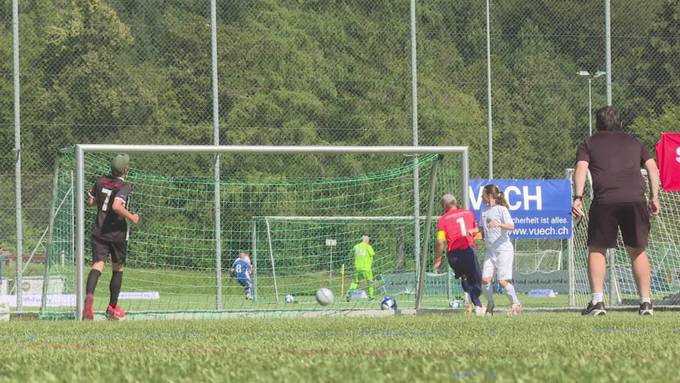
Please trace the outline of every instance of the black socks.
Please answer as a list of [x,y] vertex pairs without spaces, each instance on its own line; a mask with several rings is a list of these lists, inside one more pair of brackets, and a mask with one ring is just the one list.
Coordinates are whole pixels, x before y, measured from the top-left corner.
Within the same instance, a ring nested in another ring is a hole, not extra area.
[[120,293],[122,282],[122,277],[123,271],[113,271],[111,280],[109,288],[110,288],[110,299],[109,304],[113,307],[117,306],[118,297]]
[[88,275],[87,281],[86,284],[86,294],[89,295],[94,294],[95,289],[99,278],[101,274],[101,272],[97,270],[93,269],[91,269]]

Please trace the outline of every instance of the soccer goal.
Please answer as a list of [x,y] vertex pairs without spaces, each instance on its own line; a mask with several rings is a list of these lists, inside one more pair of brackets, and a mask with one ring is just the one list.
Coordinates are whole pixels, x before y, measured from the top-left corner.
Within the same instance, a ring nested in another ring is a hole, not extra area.
[[544,250],[526,251],[515,251],[514,256],[514,271],[520,273],[548,273],[562,270],[563,254],[561,250],[545,249]]
[[[430,216],[433,195],[451,191],[463,201],[468,201],[468,147],[188,146],[106,145],[79,145],[62,156],[54,190],[53,224],[47,263],[42,314],[46,317],[71,316],[81,311],[84,294],[84,280],[91,261],[90,233],[95,211],[84,205],[85,193],[97,177],[108,173],[111,156],[122,151],[131,155],[131,169],[127,179],[133,186],[128,208],[141,215],[141,224],[130,229],[129,250],[120,300],[130,319],[155,317],[208,318],[255,313],[262,315],[292,315],[302,312],[379,309],[379,298],[372,302],[358,294],[348,302],[344,298],[354,278],[352,247],[367,234],[376,253],[372,267],[377,298],[397,294],[400,308],[414,307],[416,281],[423,251],[431,257],[432,240],[425,249],[427,232],[433,237],[436,217]],[[246,299],[243,287],[228,272],[239,252],[249,252],[252,265],[253,299]],[[453,291],[446,273],[426,279],[423,300],[445,304]],[[106,307],[110,269],[108,264],[95,293],[95,311],[100,313]],[[335,303],[322,309],[314,300],[314,292],[323,286],[335,293]],[[61,280],[63,287],[57,290],[48,286],[51,280]],[[363,280],[359,290],[369,289]]]
[[[655,305],[680,305],[680,193],[660,191],[661,214],[652,220],[652,226],[647,249],[652,270],[652,294]],[[608,250],[607,259],[608,272],[605,287],[608,305],[637,305],[639,301],[635,281],[632,274],[630,261],[619,232],[618,248]],[[587,215],[574,224],[574,235],[569,244],[570,306],[585,306],[591,297],[587,271],[588,248],[586,243],[587,237],[588,216]],[[592,199],[592,187],[590,178],[588,177],[583,198],[585,211],[589,209]],[[567,177],[572,180],[573,170],[568,170]],[[642,170],[643,177],[647,180],[646,172]]]

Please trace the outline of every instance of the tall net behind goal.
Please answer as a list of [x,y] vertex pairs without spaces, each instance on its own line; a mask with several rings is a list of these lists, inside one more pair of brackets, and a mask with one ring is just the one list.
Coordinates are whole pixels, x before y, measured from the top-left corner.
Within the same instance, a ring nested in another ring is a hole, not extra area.
[[[385,152],[371,152],[371,147],[351,153],[287,152],[261,153],[242,148],[237,152],[219,153],[221,173],[217,188],[213,173],[213,164],[217,154],[212,152],[162,152],[128,151],[131,157],[131,170],[126,180],[133,184],[129,208],[141,215],[141,224],[130,228],[129,247],[120,302],[132,319],[154,316],[191,318],[255,312],[274,315],[322,309],[313,299],[317,288],[327,287],[336,295],[332,310],[377,309],[380,305],[358,296],[347,303],[344,298],[354,275],[351,248],[365,235],[369,236],[376,253],[372,268],[377,297],[397,294],[406,309],[413,298],[417,262],[416,255],[422,245],[433,169],[438,169],[437,193],[452,192],[462,198],[466,180],[466,149],[449,147],[440,158],[435,151],[420,153],[397,149]],[[77,186],[77,161],[72,152],[66,152],[61,160],[53,202],[53,221],[47,265],[42,313],[45,317],[71,316],[77,311],[78,293],[84,282],[78,278],[78,193],[85,193],[99,176],[108,174],[112,151],[84,152],[84,191]],[[252,299],[246,299],[244,288],[228,270],[240,252],[249,252],[252,265]],[[96,210],[84,208],[83,274],[86,278],[91,262],[90,234]],[[110,267],[108,263],[95,292],[95,311],[101,315],[107,304]],[[426,296],[444,302],[451,291],[432,288]],[[215,220],[215,206],[220,210],[219,226]],[[430,285],[444,282],[446,278],[436,277]],[[293,296],[293,303],[287,303],[287,295]]]
[[[675,193],[660,191],[661,214],[652,220],[652,224],[647,251],[650,261],[652,272],[652,294],[655,305],[680,305],[680,193]],[[637,305],[639,301],[635,280],[632,273],[630,260],[619,233],[618,244],[617,248],[608,250],[607,259],[608,269],[605,287],[606,300],[609,305],[621,304],[626,305]],[[574,224],[573,251],[573,261],[571,267],[571,273],[573,280],[572,294],[570,304],[578,306],[585,306],[590,298],[590,290],[587,271],[587,233],[588,221],[587,216]],[[584,198],[585,212],[589,209],[592,199],[592,190],[588,179],[585,190]],[[645,171],[642,176],[647,179]]]

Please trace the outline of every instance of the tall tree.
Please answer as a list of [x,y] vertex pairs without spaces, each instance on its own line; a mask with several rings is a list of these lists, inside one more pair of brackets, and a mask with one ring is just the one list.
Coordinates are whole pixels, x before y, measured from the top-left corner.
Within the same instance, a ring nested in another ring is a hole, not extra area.
[[636,67],[638,74],[634,83],[636,99],[636,107],[648,112],[661,113],[665,107],[680,104],[680,59],[680,38],[680,0],[666,0],[657,20],[652,26],[651,35],[643,49]]

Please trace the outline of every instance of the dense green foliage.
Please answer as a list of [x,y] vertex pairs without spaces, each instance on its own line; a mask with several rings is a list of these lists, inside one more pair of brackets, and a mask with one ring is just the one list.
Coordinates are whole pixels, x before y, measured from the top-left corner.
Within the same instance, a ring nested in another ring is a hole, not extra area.
[[652,318],[640,318],[636,314],[612,312],[605,318],[584,318],[577,314],[544,314],[532,313],[512,318],[500,315],[490,318],[479,318],[456,315],[407,316],[388,318],[262,319],[211,321],[69,322],[11,322],[0,327],[0,337],[3,341],[3,367],[0,371],[0,380],[29,382],[98,380],[160,382],[222,382],[226,381],[281,382],[319,381],[332,382],[363,381],[379,382],[454,381],[476,382],[671,381],[677,381],[676,361],[680,358],[676,313],[660,313]]
[[[37,172],[49,167],[58,148],[80,142],[210,143],[212,121],[208,1],[71,0],[21,2],[22,113],[26,168]],[[218,19],[220,110],[223,143],[410,144],[410,50],[407,2],[351,2],[265,0],[246,4],[237,1],[219,2]],[[574,71],[603,69],[603,42],[599,3],[585,6],[575,0],[540,6],[524,1],[506,1],[495,4],[492,10],[496,139],[503,148],[516,148],[514,163],[534,165],[519,176],[560,175],[573,153],[555,153],[549,145],[569,148],[584,136],[586,88]],[[483,7],[473,0],[454,3],[436,1],[418,5],[418,17],[421,144],[464,144],[483,149],[485,145],[485,59]],[[614,15],[615,102],[624,106],[631,122],[639,116],[652,119],[678,103],[678,1],[656,0],[629,9],[617,2]],[[0,79],[0,125],[11,127],[11,34],[9,22],[1,32],[4,76]],[[11,148],[12,131],[4,128],[0,143]],[[3,1],[0,18],[10,21],[9,1]],[[3,155],[2,172],[11,169],[11,156]],[[557,154],[550,162],[535,164],[538,156]],[[478,172],[484,169],[482,152],[473,163]],[[601,85],[596,87],[596,106],[602,102]],[[510,176],[514,169],[500,167]]]
[[[46,225],[50,176],[58,148],[77,143],[212,143],[209,1],[205,0],[36,0],[21,2],[22,141],[26,194],[27,237],[32,238]],[[219,111],[222,144],[412,144],[409,14],[408,1],[309,1],[277,0],[243,1],[231,0],[218,3]],[[587,135],[587,84],[575,71],[604,69],[604,11],[600,3],[569,0],[554,2],[509,0],[492,2],[493,96],[495,175],[499,177],[563,177],[564,169],[572,164],[575,145]],[[451,1],[418,2],[419,143],[425,145],[470,145],[472,176],[485,176],[487,148],[484,3],[475,0]],[[613,56],[614,102],[624,108],[629,128],[651,145],[660,131],[672,129],[680,102],[679,0],[625,1],[613,5]],[[0,128],[0,191],[3,195],[0,225],[13,230],[12,184],[14,160],[12,127],[11,0],[0,1]],[[260,161],[224,165],[225,175],[229,172],[268,174]],[[604,80],[594,80],[594,106],[604,104]],[[203,173],[207,164],[198,160],[182,164],[188,172]]]

